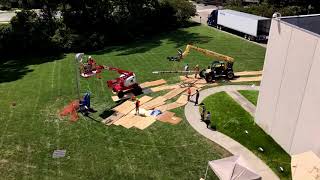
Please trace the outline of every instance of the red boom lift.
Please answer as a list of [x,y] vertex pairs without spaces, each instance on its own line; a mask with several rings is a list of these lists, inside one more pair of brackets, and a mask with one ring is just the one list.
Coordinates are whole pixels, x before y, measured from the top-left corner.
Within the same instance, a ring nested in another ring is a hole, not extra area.
[[124,70],[118,68],[110,67],[105,67],[105,70],[114,71],[118,72],[120,75],[119,77],[114,80],[108,80],[107,83],[108,87],[112,89],[115,93],[116,92],[118,97],[121,98],[125,95],[125,93],[131,92],[135,95],[138,95],[142,93],[142,89],[139,85],[136,80],[135,74],[132,72]]

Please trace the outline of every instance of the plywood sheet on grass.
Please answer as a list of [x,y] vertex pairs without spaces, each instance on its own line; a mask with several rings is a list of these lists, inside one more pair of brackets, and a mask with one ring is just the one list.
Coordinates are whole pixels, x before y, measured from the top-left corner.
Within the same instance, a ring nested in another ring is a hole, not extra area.
[[235,75],[236,76],[249,76],[256,75],[254,76],[258,75],[262,75],[262,71],[244,71],[240,72],[236,72]]
[[199,79],[199,80],[194,83],[196,84],[208,84],[205,79]]
[[206,86],[206,84],[195,84],[194,88],[195,87],[199,89],[204,88],[202,87]]
[[132,127],[133,127],[134,124],[142,120],[143,118],[144,117],[140,116],[135,115],[133,116],[129,119],[125,121],[123,121],[120,125],[128,129]]
[[111,97],[114,102],[119,101],[121,99],[117,96],[113,96]]
[[134,109],[135,106],[133,101],[128,100],[118,106],[114,108],[113,109],[113,110],[119,112],[123,114],[127,114],[133,109]]
[[157,86],[163,84],[165,84],[167,82],[163,79],[161,79],[159,80],[147,82],[143,82],[145,83],[140,84],[140,87],[144,88],[153,86]]
[[133,125],[135,127],[139,129],[143,130],[153,124],[156,120],[154,117],[141,117],[141,120],[140,120]]
[[118,120],[124,116],[125,115],[119,112],[116,112],[114,113],[110,116],[102,121],[102,123],[107,124],[105,125],[110,125]]
[[[135,108],[135,102],[128,100],[126,101],[120,105],[112,109],[115,111],[119,112],[123,114],[127,114]],[[153,98],[148,96],[144,96],[139,99],[140,100],[140,104],[142,105],[146,103],[152,99]]]
[[173,89],[178,88],[180,87],[177,85],[161,85],[163,86],[159,86],[151,88],[152,93],[153,92],[157,92],[160,91]]
[[182,94],[177,100],[176,102],[180,104],[183,104],[184,105],[188,103],[188,96],[186,94]]
[[171,99],[176,96],[180,94],[186,90],[188,88],[178,88],[176,89],[175,89],[169,92],[163,96],[163,97],[167,99]]
[[175,113],[169,111],[165,111],[167,112],[164,112],[156,117],[157,120],[164,122],[170,121],[172,118],[173,116],[174,118]]
[[182,118],[178,117],[173,117],[167,121],[165,122],[175,125],[181,122],[182,120]]
[[149,96],[144,96],[140,98],[139,97],[140,105],[142,105],[148,102],[153,98]]
[[165,104],[166,98],[165,98],[161,96],[158,97],[148,102],[141,106],[141,108],[143,108],[147,110],[149,110],[162,105]]
[[118,120],[113,123],[113,125],[117,125],[118,126],[122,124],[131,119],[134,115],[130,114],[125,116],[124,116]]
[[172,103],[166,104],[158,107],[155,109],[157,109],[163,112],[174,109],[176,109],[176,108],[184,106],[183,104],[180,104],[176,102],[174,102]]
[[248,82],[257,81],[261,81],[262,80],[262,76],[257,76],[253,77],[242,77],[232,80],[229,81],[233,82]]
[[183,76],[179,76],[180,80],[182,81],[191,80],[189,79],[194,80],[198,79],[196,77],[195,79],[195,74],[189,74],[188,77]]

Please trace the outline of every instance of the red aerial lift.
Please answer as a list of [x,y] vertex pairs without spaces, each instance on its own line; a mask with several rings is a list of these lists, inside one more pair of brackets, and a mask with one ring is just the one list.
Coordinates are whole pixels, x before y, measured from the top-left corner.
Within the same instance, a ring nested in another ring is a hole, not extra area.
[[118,97],[121,98],[125,95],[125,93],[131,92],[136,95],[138,95],[142,93],[142,89],[139,85],[136,80],[135,74],[132,72],[124,70],[118,68],[110,67],[105,67],[104,70],[114,71],[118,72],[120,75],[119,77],[114,80],[108,80],[107,83],[108,87],[112,89],[115,93],[116,92]]

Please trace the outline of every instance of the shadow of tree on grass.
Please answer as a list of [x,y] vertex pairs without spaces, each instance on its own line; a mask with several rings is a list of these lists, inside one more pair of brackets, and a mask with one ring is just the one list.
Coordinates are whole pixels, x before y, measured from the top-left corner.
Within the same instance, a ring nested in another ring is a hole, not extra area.
[[27,66],[34,65],[42,64],[44,63],[51,62],[64,58],[65,56],[64,54],[60,54],[58,55],[47,57],[37,57],[33,58],[29,57],[25,58],[7,59],[3,59],[0,63],[0,83],[9,82],[11,82],[19,79],[23,77],[28,73],[34,71]]
[[[212,38],[212,37],[201,35],[199,33],[189,32],[186,30],[182,28],[168,32],[162,33],[158,35],[133,42],[123,46],[115,46],[107,48],[103,50],[91,52],[90,54],[95,55],[101,55],[107,53],[119,51],[121,51],[116,55],[121,56],[129,55],[131,54],[144,53],[157,47],[161,46],[164,40],[174,44],[175,44],[175,48],[181,48],[186,45],[190,43],[196,44],[199,43],[205,43],[209,42]],[[195,23],[192,23],[186,27],[195,27],[200,25],[196,23]]]

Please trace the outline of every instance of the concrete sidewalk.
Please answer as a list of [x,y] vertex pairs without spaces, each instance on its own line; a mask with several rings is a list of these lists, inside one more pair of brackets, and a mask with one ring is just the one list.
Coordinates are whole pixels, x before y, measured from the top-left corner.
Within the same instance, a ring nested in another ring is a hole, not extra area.
[[[276,180],[280,178],[260,159],[254,154],[245,147],[236,141],[229,137],[217,131],[214,131],[207,128],[205,123],[203,123],[200,119],[199,107],[194,105],[194,103],[189,103],[185,107],[185,115],[187,120],[194,129],[207,138],[223,147],[231,153],[235,155],[241,155],[247,162],[250,169],[261,175],[263,179],[270,180]],[[204,90],[200,92],[199,102],[203,101],[207,97],[218,92],[225,91],[249,90],[259,90],[259,87],[255,86],[255,87],[240,85],[232,85],[226,86],[216,87]]]
[[250,115],[254,117],[255,116],[255,112],[256,108],[255,105],[254,105],[242,95],[237,91],[226,91],[227,94],[235,100],[238,104],[242,106],[242,108],[246,110]]

